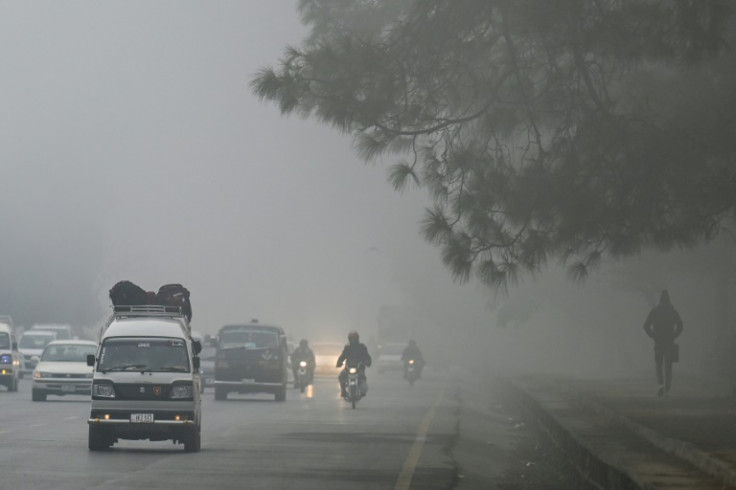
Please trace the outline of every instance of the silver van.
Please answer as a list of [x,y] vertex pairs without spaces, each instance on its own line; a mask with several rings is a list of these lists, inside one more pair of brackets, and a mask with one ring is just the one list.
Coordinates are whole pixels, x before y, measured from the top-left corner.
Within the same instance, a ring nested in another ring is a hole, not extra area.
[[94,367],[92,387],[88,442],[89,451],[107,449],[120,439],[140,440],[147,439],[152,441],[172,440],[176,443],[183,443],[186,452],[199,451],[201,442],[201,410],[199,360],[200,343],[192,339],[190,325],[178,307],[155,306],[115,306],[113,315],[101,332],[97,355],[88,355],[87,364]]

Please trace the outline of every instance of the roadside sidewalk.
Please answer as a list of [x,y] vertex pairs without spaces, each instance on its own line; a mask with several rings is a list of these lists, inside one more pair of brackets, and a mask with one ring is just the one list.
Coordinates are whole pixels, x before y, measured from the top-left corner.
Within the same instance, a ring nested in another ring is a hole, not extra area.
[[723,489],[736,488],[736,398],[696,377],[679,376],[671,396],[659,398],[654,395],[656,386],[649,379],[579,379],[527,376],[509,380],[506,386],[537,425],[566,452],[578,469],[582,478],[593,488],[615,489],[654,488]]

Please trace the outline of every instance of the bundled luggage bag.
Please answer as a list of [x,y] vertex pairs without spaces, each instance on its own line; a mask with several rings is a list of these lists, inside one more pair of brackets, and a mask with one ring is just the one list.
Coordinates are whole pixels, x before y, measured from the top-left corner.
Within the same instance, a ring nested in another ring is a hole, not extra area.
[[109,291],[109,296],[114,306],[127,305],[125,306],[136,305],[146,305],[148,302],[148,296],[145,290],[130,281],[124,280],[115,284]]
[[160,287],[156,296],[157,303],[164,306],[172,306],[181,307],[183,314],[187,317],[188,321],[191,321],[192,315],[192,310],[190,300],[190,292],[185,287],[180,284],[167,284]]

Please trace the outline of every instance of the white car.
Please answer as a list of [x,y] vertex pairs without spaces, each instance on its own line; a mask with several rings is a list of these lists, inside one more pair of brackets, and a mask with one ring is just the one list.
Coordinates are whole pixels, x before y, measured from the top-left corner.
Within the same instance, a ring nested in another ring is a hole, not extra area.
[[337,368],[336,365],[337,360],[343,351],[345,344],[333,342],[317,342],[310,345],[311,348],[315,356],[315,374],[333,374],[337,376],[341,370],[341,368]]
[[379,374],[388,371],[398,371],[403,370],[403,362],[401,358],[404,350],[407,345],[406,343],[389,343],[380,345],[378,349],[379,353],[376,363]]
[[87,365],[87,356],[97,354],[97,342],[82,340],[54,340],[47,344],[35,367],[32,377],[33,381],[32,396],[32,401],[45,401],[47,395],[67,395],[71,394],[84,395],[90,395],[93,372],[93,368]]
[[32,373],[36,365],[37,360],[41,355],[46,345],[57,338],[57,333],[53,331],[29,329],[22,334],[19,344],[19,350],[22,356],[22,363],[21,376]]

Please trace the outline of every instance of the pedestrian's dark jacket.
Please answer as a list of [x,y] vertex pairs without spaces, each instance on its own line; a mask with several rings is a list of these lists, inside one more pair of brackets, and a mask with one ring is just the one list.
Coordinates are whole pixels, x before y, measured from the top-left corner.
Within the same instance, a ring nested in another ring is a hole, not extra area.
[[313,352],[309,347],[303,348],[299,345],[293,352],[291,355],[292,366],[296,366],[302,360],[306,361],[310,367],[315,365],[315,356]]
[[658,305],[653,308],[647,317],[643,327],[645,331],[655,342],[655,344],[665,344],[673,342],[683,331],[683,324],[680,316],[671,303],[668,295],[663,293]]
[[343,351],[339,357],[336,366],[341,367],[346,360],[349,365],[361,363],[368,367],[371,366],[372,360],[365,344],[361,343],[349,344],[345,345],[345,346]]
[[420,364],[424,362],[422,354],[420,350],[416,345],[412,346],[408,345],[404,350],[402,354],[402,361],[407,361],[413,359]]

